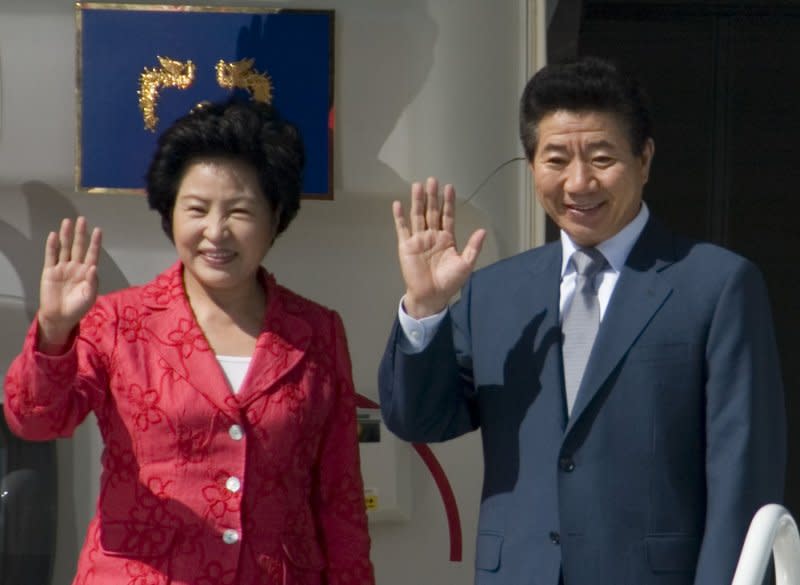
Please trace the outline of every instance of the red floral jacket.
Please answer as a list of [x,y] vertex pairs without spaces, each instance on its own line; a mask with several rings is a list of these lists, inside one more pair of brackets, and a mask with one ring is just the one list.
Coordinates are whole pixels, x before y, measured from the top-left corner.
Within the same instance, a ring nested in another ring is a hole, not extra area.
[[374,585],[357,441],[353,382],[343,325],[338,315],[277,285],[273,277],[262,273],[269,304],[251,365],[239,393],[234,396],[188,304],[182,284],[180,262],[148,284],[101,296],[81,322],[74,344],[65,355],[47,356],[36,351],[37,324],[32,324],[21,352],[6,375],[4,411],[10,428],[23,439],[44,440],[71,435],[90,411],[95,413],[104,442],[101,483],[97,505],[79,560],[74,585]]

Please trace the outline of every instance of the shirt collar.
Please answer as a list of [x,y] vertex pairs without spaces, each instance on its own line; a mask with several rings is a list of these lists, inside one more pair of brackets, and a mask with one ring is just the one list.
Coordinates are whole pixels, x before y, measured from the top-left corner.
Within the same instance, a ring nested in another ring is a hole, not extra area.
[[[639,211],[636,217],[615,235],[597,245],[596,248],[604,255],[610,266],[616,273],[620,272],[633,246],[639,237],[649,218],[649,209],[643,201]],[[560,233],[562,248],[562,268],[561,272],[562,278],[575,270],[569,262],[573,253],[578,247],[562,229]]]

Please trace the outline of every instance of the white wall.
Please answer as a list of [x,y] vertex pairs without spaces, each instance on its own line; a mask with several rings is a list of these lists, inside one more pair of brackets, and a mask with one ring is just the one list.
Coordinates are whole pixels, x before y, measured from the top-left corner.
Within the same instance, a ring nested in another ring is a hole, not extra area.
[[[336,9],[336,79],[335,202],[305,201],[296,220],[265,261],[282,283],[341,312],[347,327],[358,391],[377,401],[376,369],[402,287],[396,264],[390,200],[406,197],[410,182],[434,174],[454,184],[463,199],[500,163],[521,153],[516,136],[517,101],[526,77],[526,0],[308,0],[270,4],[280,6]],[[106,253],[101,262],[102,289],[109,290],[148,279],[172,262],[173,252],[142,196],[90,196],[73,191],[75,118],[74,5],[66,0],[1,0],[0,9],[0,300],[23,297],[29,309],[18,307],[16,317],[4,320],[5,334],[0,342],[0,364],[3,368],[20,343],[24,324],[35,307],[43,241],[62,216],[80,213],[104,228]],[[464,562],[450,563],[448,532],[441,499],[428,473],[417,457],[412,462],[414,510],[410,522],[372,525],[373,557],[380,585],[471,583],[475,527],[482,474],[480,440],[474,435],[433,447],[454,486],[464,530]],[[92,421],[82,426],[73,439],[59,442],[60,476],[60,516],[55,585],[68,584],[85,527],[95,503],[101,445]],[[475,226],[489,227],[490,234],[481,264],[515,252],[524,240],[520,220],[525,198],[524,163],[512,163],[496,174],[471,201],[459,207],[461,242]]]

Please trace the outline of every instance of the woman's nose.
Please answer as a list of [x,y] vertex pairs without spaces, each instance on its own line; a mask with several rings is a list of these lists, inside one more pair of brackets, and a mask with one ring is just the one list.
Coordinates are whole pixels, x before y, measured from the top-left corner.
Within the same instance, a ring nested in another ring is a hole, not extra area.
[[208,240],[216,241],[224,238],[229,234],[226,218],[223,216],[214,217],[209,215],[207,224],[204,231]]

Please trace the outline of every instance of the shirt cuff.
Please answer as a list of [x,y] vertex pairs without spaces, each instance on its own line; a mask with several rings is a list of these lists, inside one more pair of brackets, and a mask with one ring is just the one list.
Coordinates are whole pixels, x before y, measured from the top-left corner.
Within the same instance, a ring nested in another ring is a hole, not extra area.
[[404,296],[400,301],[398,309],[398,318],[400,327],[405,335],[398,340],[399,348],[406,353],[420,353],[427,347],[438,330],[440,324],[446,315],[448,310],[447,307],[438,313],[418,320],[408,315],[405,310],[403,304]]

